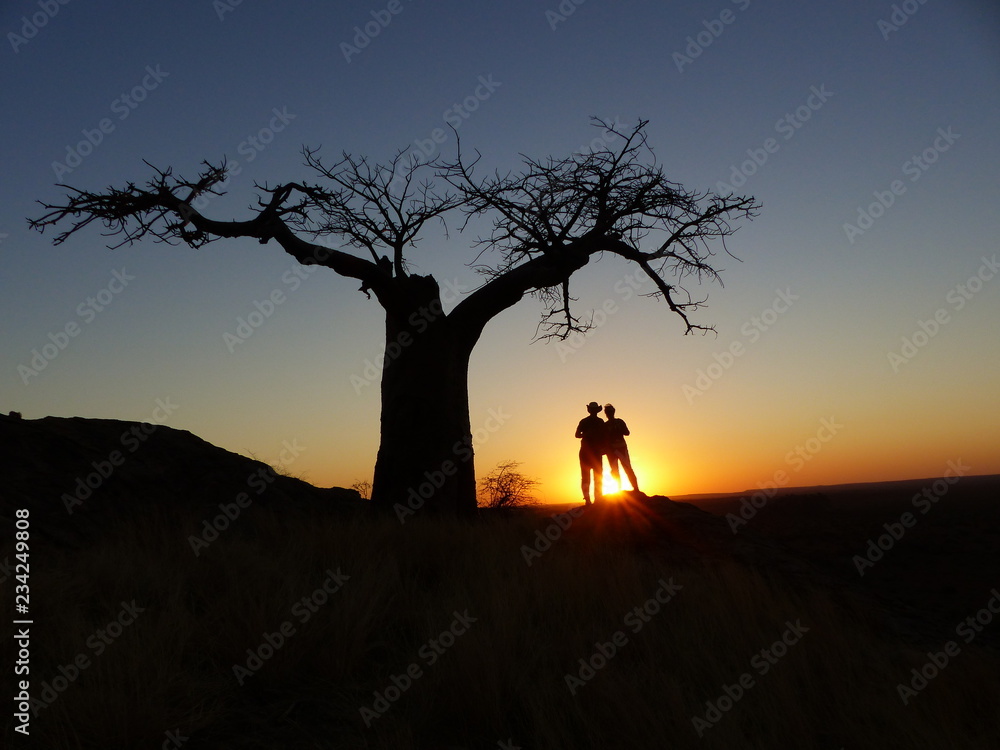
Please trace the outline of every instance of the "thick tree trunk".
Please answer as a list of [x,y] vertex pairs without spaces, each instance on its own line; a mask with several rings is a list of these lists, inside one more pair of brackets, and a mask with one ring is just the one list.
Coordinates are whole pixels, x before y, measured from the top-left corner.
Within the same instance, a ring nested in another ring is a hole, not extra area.
[[585,246],[578,252],[563,251],[558,257],[539,257],[492,280],[464,299],[447,315],[443,313],[438,284],[431,276],[396,276],[371,285],[386,311],[386,348],[381,387],[381,441],[375,468],[372,493],[372,503],[394,510],[402,522],[418,513],[470,513],[476,509],[476,484],[468,399],[468,369],[471,353],[488,321],[518,302],[527,290],[559,284],[588,262],[590,253]]
[[416,515],[440,512],[467,513],[476,509],[476,487],[468,399],[468,368],[470,355],[478,336],[443,313],[438,285],[432,277],[410,276],[392,280],[395,288],[386,309],[386,351],[381,384],[381,440],[374,473],[372,502],[395,511],[402,522]]

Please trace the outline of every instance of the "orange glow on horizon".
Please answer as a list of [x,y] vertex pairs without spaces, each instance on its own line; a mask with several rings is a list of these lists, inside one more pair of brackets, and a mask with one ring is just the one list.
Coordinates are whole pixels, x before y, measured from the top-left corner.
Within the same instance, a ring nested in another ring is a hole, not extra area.
[[[686,496],[752,492],[764,486],[803,487],[938,477],[948,468],[948,461],[961,459],[977,475],[1000,473],[997,455],[991,449],[1000,438],[996,424],[988,424],[989,410],[961,413],[962,420],[942,421],[937,430],[921,430],[914,414],[894,421],[879,411],[877,423],[871,423],[867,404],[804,415],[779,400],[741,412],[732,410],[724,414],[712,403],[689,413],[675,405],[668,409],[654,402],[645,410],[631,409],[629,448],[639,487],[647,495],[677,498]],[[475,447],[476,477],[482,479],[500,460],[524,459],[519,471],[540,483],[533,494],[541,504],[573,504],[582,502],[579,444],[571,432],[579,415],[568,408],[549,414],[550,405],[528,401],[489,441]],[[319,486],[349,487],[357,479],[371,478],[371,467],[378,444],[377,425],[366,426],[367,437],[343,450],[335,441],[338,433],[318,421],[307,430],[292,432],[308,450],[289,469]],[[282,446],[277,439],[266,445],[245,445],[266,458],[279,456]],[[242,438],[209,433],[208,439],[216,444],[243,447]],[[834,417],[843,428],[824,442],[823,420]],[[602,477],[607,495],[616,492],[605,458]],[[885,446],[905,445],[905,454],[893,454]],[[197,425],[184,425],[196,434],[210,432]],[[329,456],[336,455],[343,467],[330,465]],[[628,489],[627,476],[622,472],[621,483]],[[586,404],[586,393],[576,399]]]

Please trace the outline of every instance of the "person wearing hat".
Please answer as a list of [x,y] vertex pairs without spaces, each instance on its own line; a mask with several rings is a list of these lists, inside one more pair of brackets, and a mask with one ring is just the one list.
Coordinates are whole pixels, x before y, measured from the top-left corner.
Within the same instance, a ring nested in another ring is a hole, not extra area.
[[632,468],[625,438],[630,432],[624,420],[615,417],[616,410],[612,404],[605,404],[604,409],[607,420],[605,429],[607,438],[606,450],[611,475],[616,481],[620,481],[619,460],[633,488],[637,492],[639,488],[635,474]]
[[603,455],[605,451],[606,435],[606,423],[597,415],[601,410],[601,406],[596,402],[592,401],[586,406],[589,416],[580,421],[574,436],[581,439],[581,446],[579,456],[580,460],[582,480],[581,486],[586,506],[591,504],[590,494],[591,476],[593,476],[594,496],[595,501],[602,498]]

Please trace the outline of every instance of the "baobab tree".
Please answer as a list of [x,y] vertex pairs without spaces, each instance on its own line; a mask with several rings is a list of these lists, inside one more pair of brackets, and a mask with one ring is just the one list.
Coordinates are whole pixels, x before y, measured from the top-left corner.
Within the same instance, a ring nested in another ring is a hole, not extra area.
[[[222,195],[227,173],[226,163],[205,162],[196,179],[186,179],[167,169],[154,168],[149,182],[93,192],[65,185],[65,203],[41,203],[46,213],[28,222],[36,230],[68,223],[53,240],[59,245],[94,222],[102,223],[108,236],[121,238],[109,247],[115,248],[149,239],[198,248],[225,238],[254,238],[263,244],[274,243],[302,264],[323,266],[344,277],[361,282],[359,291],[375,299],[384,311],[386,351],[381,377],[381,438],[373,476],[372,503],[383,506],[470,512],[477,504],[468,394],[468,368],[471,353],[488,322],[529,295],[540,297],[545,305],[536,337],[562,339],[588,329],[590,322],[574,314],[569,279],[599,254],[610,253],[635,264],[656,285],[653,292],[683,324],[685,334],[715,330],[692,320],[691,314],[703,304],[683,287],[685,281],[721,280],[712,260],[717,244],[724,250],[735,220],[754,218],[760,206],[753,197],[693,191],[667,179],[647,141],[646,120],[626,129],[595,119],[610,146],[560,159],[524,157],[519,172],[477,174],[478,152],[467,158],[455,133],[457,148],[453,160],[416,161],[399,153],[384,165],[346,153],[328,166],[317,149],[303,148],[305,164],[317,181],[257,185],[257,201],[243,221],[212,218],[196,206],[207,194]],[[408,259],[427,224],[458,212],[465,230],[474,216],[492,218],[492,230],[473,244],[480,249],[473,262],[485,281],[446,311],[437,279],[411,272]]]

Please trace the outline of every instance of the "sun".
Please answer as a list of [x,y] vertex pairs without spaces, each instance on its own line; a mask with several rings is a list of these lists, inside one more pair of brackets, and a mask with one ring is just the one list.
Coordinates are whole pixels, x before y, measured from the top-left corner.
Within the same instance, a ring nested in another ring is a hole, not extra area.
[[605,494],[615,494],[621,490],[619,482],[612,477],[606,471],[602,478],[603,492]]
[[[623,469],[620,473],[620,477],[617,481],[611,476],[609,467],[605,465],[602,471],[602,495],[611,496],[620,496],[620,493],[630,491],[634,489]],[[566,492],[566,499],[579,498],[580,478],[580,473],[575,461],[572,470],[567,471],[564,482],[567,489],[573,487],[572,493]],[[643,479],[643,473],[637,468],[637,477],[641,483]],[[655,481],[648,481],[646,485],[655,484]]]
[[603,492],[606,495],[618,493],[626,489],[632,489],[627,477],[623,474],[618,481],[610,474],[610,470],[605,467],[602,478]]

